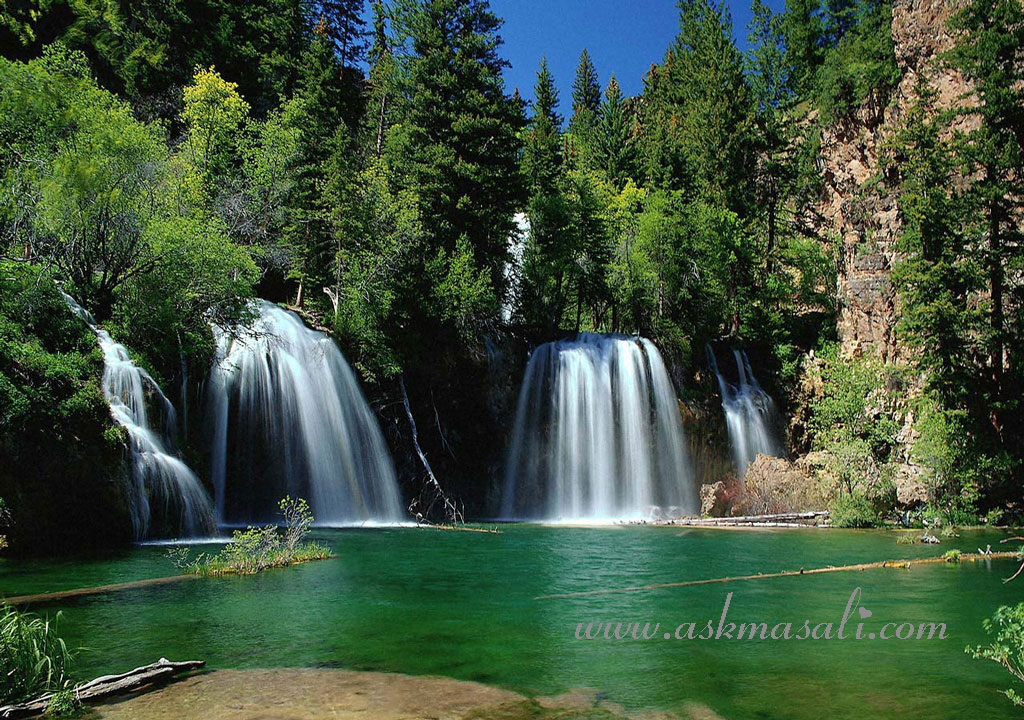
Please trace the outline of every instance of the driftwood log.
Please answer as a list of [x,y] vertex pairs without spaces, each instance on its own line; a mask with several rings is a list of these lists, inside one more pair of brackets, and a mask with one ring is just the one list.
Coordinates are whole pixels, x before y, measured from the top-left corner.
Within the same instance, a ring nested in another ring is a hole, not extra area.
[[[93,702],[124,694],[132,693],[152,685],[165,682],[180,674],[200,669],[205,666],[205,661],[171,662],[162,657],[158,662],[137,668],[122,674],[103,676],[73,688],[74,697],[81,703]],[[0,718],[4,719],[33,717],[45,713],[55,693],[47,693],[36,699],[21,703],[0,707]]]
[[729,527],[748,526],[775,527],[802,527],[821,519],[828,518],[828,510],[816,511],[798,512],[756,515],[706,518],[688,517],[682,517],[667,522],[668,525],[693,526]]
[[537,600],[560,599],[612,594],[650,591],[663,589],[770,579],[786,577],[815,575],[829,573],[872,570],[885,568],[892,569],[909,569],[915,566],[956,562],[973,562],[999,559],[1020,558],[1020,552],[987,552],[982,554],[962,553],[955,561],[944,556],[898,560],[889,560],[840,566],[829,566],[818,568],[780,571],[776,572],[652,584],[648,585],[612,588],[537,596],[532,599]]

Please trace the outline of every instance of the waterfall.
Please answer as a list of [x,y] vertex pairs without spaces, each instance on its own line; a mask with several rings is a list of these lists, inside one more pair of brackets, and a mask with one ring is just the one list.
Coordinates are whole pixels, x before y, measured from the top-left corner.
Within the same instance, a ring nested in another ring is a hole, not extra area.
[[772,398],[762,390],[752,370],[746,352],[733,349],[737,372],[737,385],[731,384],[719,370],[714,352],[711,347],[707,345],[708,362],[718,381],[733,460],[741,477],[759,453],[778,457],[784,455],[777,433],[777,413]]
[[219,356],[207,384],[207,414],[211,443],[211,468],[218,518],[225,523],[246,523],[276,519],[278,500],[288,494],[308,498],[318,524],[333,525],[402,521],[403,514],[394,468],[377,422],[362,393],[353,372],[332,339],[306,327],[296,314],[261,300],[256,320],[248,327],[228,330],[214,327]]
[[676,515],[696,511],[697,499],[675,392],[661,356],[653,343],[644,339],[584,333],[573,339],[543,344],[534,351],[528,363],[518,401],[515,423],[507,460],[501,516],[508,519],[575,520],[642,519],[657,513]]
[[127,495],[135,538],[141,539],[156,533],[177,537],[210,536],[215,527],[211,502],[199,479],[174,452],[174,435],[176,431],[176,417],[174,407],[151,376],[132,361],[126,348],[113,340],[107,332],[97,326],[93,317],[68,295],[62,292],[65,301],[76,315],[87,323],[96,336],[103,355],[104,365],[102,388],[115,422],[126,430],[130,438],[132,473]]

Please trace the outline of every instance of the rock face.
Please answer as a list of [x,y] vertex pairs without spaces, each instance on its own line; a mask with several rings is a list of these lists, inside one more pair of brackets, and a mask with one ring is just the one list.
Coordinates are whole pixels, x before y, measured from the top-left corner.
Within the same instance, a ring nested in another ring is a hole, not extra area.
[[901,359],[901,351],[893,332],[899,315],[898,299],[889,275],[897,259],[896,242],[902,227],[896,198],[881,180],[883,175],[881,158],[885,144],[915,98],[915,87],[923,75],[937,92],[938,109],[946,108],[971,88],[958,74],[938,67],[937,56],[952,47],[953,39],[946,25],[960,0],[895,0],[892,27],[897,62],[903,77],[888,99],[870,98],[855,113],[854,117],[823,130],[819,161],[825,186],[817,210],[820,220],[817,229],[821,237],[831,237],[840,243],[838,294],[839,308],[838,335],[846,354],[874,353],[888,363]]

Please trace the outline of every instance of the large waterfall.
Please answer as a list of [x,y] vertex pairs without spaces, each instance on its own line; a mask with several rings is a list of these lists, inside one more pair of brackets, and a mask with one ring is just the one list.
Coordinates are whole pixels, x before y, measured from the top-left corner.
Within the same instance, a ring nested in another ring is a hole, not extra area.
[[676,397],[663,361],[656,347],[646,339],[585,333],[572,339],[540,345],[530,356],[521,390],[507,462],[502,509],[503,518],[555,521],[627,519],[644,519],[656,514],[682,514],[696,511],[697,499]]
[[403,516],[394,468],[377,422],[360,389],[355,376],[334,342],[323,334],[307,328],[296,314],[264,301],[258,305],[259,314],[252,326],[228,331],[215,327],[219,350],[207,387],[207,414],[211,439],[211,470],[219,519],[227,524],[274,520],[277,516],[277,501],[286,494],[308,497],[318,524],[337,525],[401,521]]
[[110,406],[112,418],[127,431],[130,439],[132,467],[131,480],[127,494],[135,538],[141,539],[151,535],[164,535],[172,537],[194,537],[211,535],[215,527],[211,502],[198,477],[174,452],[174,438],[176,431],[176,417],[174,407],[151,376],[132,361],[125,347],[113,340],[107,332],[96,325],[93,317],[67,294],[61,293],[72,311],[87,323],[97,337],[104,359],[102,390]]
[[751,368],[749,359],[744,351],[734,349],[732,353],[736,364],[737,384],[730,383],[719,369],[713,349],[708,345],[707,350],[709,364],[718,381],[733,459],[741,477],[759,453],[777,457],[783,454],[777,431],[778,419],[772,398],[762,390]]

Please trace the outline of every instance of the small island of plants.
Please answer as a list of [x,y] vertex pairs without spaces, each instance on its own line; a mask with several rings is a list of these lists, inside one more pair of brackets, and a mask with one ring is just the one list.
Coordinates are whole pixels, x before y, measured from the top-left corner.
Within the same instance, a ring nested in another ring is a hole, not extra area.
[[207,576],[231,574],[255,574],[271,568],[283,567],[331,557],[330,549],[319,543],[305,541],[314,520],[308,502],[301,498],[286,497],[280,501],[279,506],[283,521],[283,525],[250,526],[243,530],[236,530],[231,541],[217,554],[201,553],[193,559],[188,548],[181,546],[170,549],[169,554],[176,567],[190,573]]

